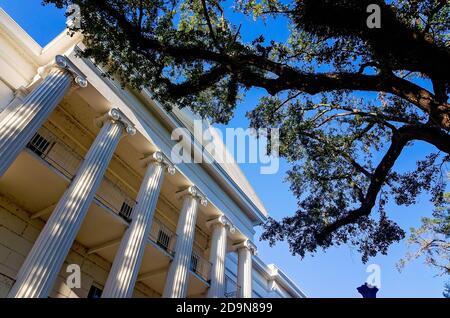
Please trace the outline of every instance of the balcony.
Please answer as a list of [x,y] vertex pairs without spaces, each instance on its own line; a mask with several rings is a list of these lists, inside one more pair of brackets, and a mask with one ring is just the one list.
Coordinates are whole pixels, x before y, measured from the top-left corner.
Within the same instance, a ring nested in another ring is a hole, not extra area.
[[[15,198],[23,199],[23,206],[30,211],[32,218],[39,217],[46,221],[55,205],[59,200],[70,182],[74,177],[83,159],[67,141],[46,128],[41,128],[33,137],[7,174],[0,182],[0,190]],[[129,189],[109,177],[104,177],[96,194],[94,201],[89,210],[75,240],[97,255],[112,263],[118,247],[118,240],[123,234],[127,224],[131,219],[136,202],[127,193]],[[166,280],[166,275],[173,257],[177,236],[162,218],[153,220],[142,262],[138,280],[161,294]],[[207,291],[209,284],[211,264],[203,256],[203,251],[202,247],[197,247],[191,255],[188,278],[188,293],[190,297],[204,295]],[[51,187],[42,186],[42,180],[52,185]]]
[[174,256],[174,251],[177,235],[166,227],[159,219],[155,218],[152,223],[151,231],[149,236],[149,240],[158,248],[168,254],[172,257]]
[[200,253],[196,251],[193,251],[191,256],[190,267],[190,271],[198,277],[202,279],[203,281],[208,282],[210,278],[211,265],[212,264],[208,261],[203,257],[202,257]]
[[83,159],[80,155],[66,145],[57,137],[46,128],[42,127],[33,137],[27,145],[27,148],[35,155],[44,161],[62,175],[66,178],[71,180],[74,176],[79,166]]
[[225,287],[224,298],[238,298],[240,293],[240,286],[232,279],[228,276],[225,276]]
[[130,222],[132,216],[132,212],[137,202],[131,198],[121,189],[119,185],[114,183],[106,177],[104,177],[95,197],[96,201],[106,208],[108,210],[122,217],[125,221]]
[[[81,156],[68,146],[59,138],[46,128],[42,127],[33,137],[27,145],[28,151],[45,162],[50,167],[59,174],[68,180],[72,180],[75,175],[77,170],[83,159]],[[104,177],[95,197],[94,202],[107,210],[119,216],[127,222],[131,222],[132,211],[137,202],[126,194],[117,183],[115,183],[108,178]]]

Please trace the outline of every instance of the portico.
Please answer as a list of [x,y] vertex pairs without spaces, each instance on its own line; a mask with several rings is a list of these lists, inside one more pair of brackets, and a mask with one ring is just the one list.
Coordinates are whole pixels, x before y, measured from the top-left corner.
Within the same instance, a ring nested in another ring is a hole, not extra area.
[[[8,83],[17,93],[1,109],[0,154],[0,206],[11,206],[5,213],[20,221],[30,232],[2,223],[7,232],[0,232],[0,247],[5,246],[9,253],[4,264],[0,262],[0,274],[11,280],[7,297],[85,297],[101,293],[104,297],[226,297],[225,278],[228,255],[233,254],[240,260],[235,272],[236,295],[252,298],[252,259],[256,249],[251,242],[254,233],[253,226],[264,221],[265,216],[258,202],[248,196],[220,164],[175,164],[170,151],[176,141],[170,139],[170,130],[183,124],[179,110],[169,113],[145,91],[139,93],[123,89],[112,80],[103,78],[99,67],[76,56],[76,51],[82,47],[75,36],[71,45],[65,42],[63,53],[58,45],[44,51],[58,53],[45,57],[36,52],[33,67],[27,67],[27,80]],[[68,290],[65,284],[66,269],[69,264],[78,264],[82,272],[82,286],[80,290]],[[0,38],[7,46],[10,40],[26,47],[26,40]],[[13,27],[1,13],[0,28]],[[20,37],[21,31],[16,31],[9,37]]]

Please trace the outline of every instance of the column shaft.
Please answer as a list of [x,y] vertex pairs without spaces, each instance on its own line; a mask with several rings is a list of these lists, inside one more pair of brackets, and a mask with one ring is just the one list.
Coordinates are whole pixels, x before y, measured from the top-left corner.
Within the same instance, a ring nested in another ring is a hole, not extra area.
[[28,255],[17,276],[17,280],[7,297],[47,297],[75,238],[113,154],[123,132],[123,125],[116,121],[106,120],[94,142],[90,148],[75,177],[61,199],[41,232],[32,249]]
[[117,252],[102,295],[103,298],[128,298],[132,297],[134,288],[137,278],[150,231],[155,209],[163,180],[165,166],[166,164],[160,161],[154,161],[149,164],[137,197],[137,204],[134,209],[131,223],[124,236]]
[[245,247],[238,248],[238,277],[237,277],[239,289],[238,294],[239,298],[252,298],[252,255],[251,250]]
[[[190,193],[185,195],[183,201],[183,206],[179,218],[176,231],[177,237],[175,248],[175,253],[168,272],[165,287],[163,293],[163,297],[168,298],[184,298],[187,294],[189,266],[190,266],[195,229],[199,199],[198,189],[194,187],[190,187],[189,190]],[[205,204],[206,199],[201,195],[200,203]]]
[[225,262],[227,242],[227,230],[224,224],[217,222],[219,223],[214,224],[213,229],[211,242],[210,261],[211,265],[212,263],[210,286],[208,292],[208,298],[220,298],[224,297],[225,287]]

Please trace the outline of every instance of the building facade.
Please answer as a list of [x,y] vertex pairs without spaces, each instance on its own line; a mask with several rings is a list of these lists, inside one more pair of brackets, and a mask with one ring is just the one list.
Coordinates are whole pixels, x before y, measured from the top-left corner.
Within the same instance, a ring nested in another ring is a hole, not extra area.
[[[177,142],[191,150],[192,156],[204,153],[200,143],[193,136],[194,115],[187,110],[167,111],[145,90],[139,92],[123,88],[114,80],[102,76],[102,70],[91,61],[77,57],[76,52],[82,48],[80,35],[69,36],[64,32],[42,48],[0,8],[0,297],[305,297],[304,293],[275,265],[266,265],[256,254],[253,228],[266,220],[267,212],[236,163],[219,164],[212,156],[207,162],[174,164],[171,150]],[[182,141],[171,139],[172,130],[185,127]],[[224,149],[222,141],[215,139],[219,148]],[[207,124],[204,129],[213,130]]]

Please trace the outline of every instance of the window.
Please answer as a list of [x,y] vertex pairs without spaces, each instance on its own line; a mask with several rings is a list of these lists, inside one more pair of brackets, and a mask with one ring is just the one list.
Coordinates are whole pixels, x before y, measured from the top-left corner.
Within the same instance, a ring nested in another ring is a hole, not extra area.
[[169,234],[168,234],[162,230],[159,230],[157,240],[158,247],[159,246],[165,250],[168,250],[170,242],[170,238]]
[[192,254],[191,258],[191,262],[190,267],[192,271],[196,273],[198,268],[199,262],[199,257],[197,255],[193,254]]
[[50,142],[37,132],[30,141],[27,146],[27,148],[28,148],[39,156],[42,157],[45,155],[50,146]]
[[119,214],[127,219],[129,219],[131,216],[131,214],[133,207],[128,204],[129,203],[124,202],[123,203],[120,210]]
[[92,285],[89,291],[87,298],[100,298],[103,290],[99,288],[94,285]]

